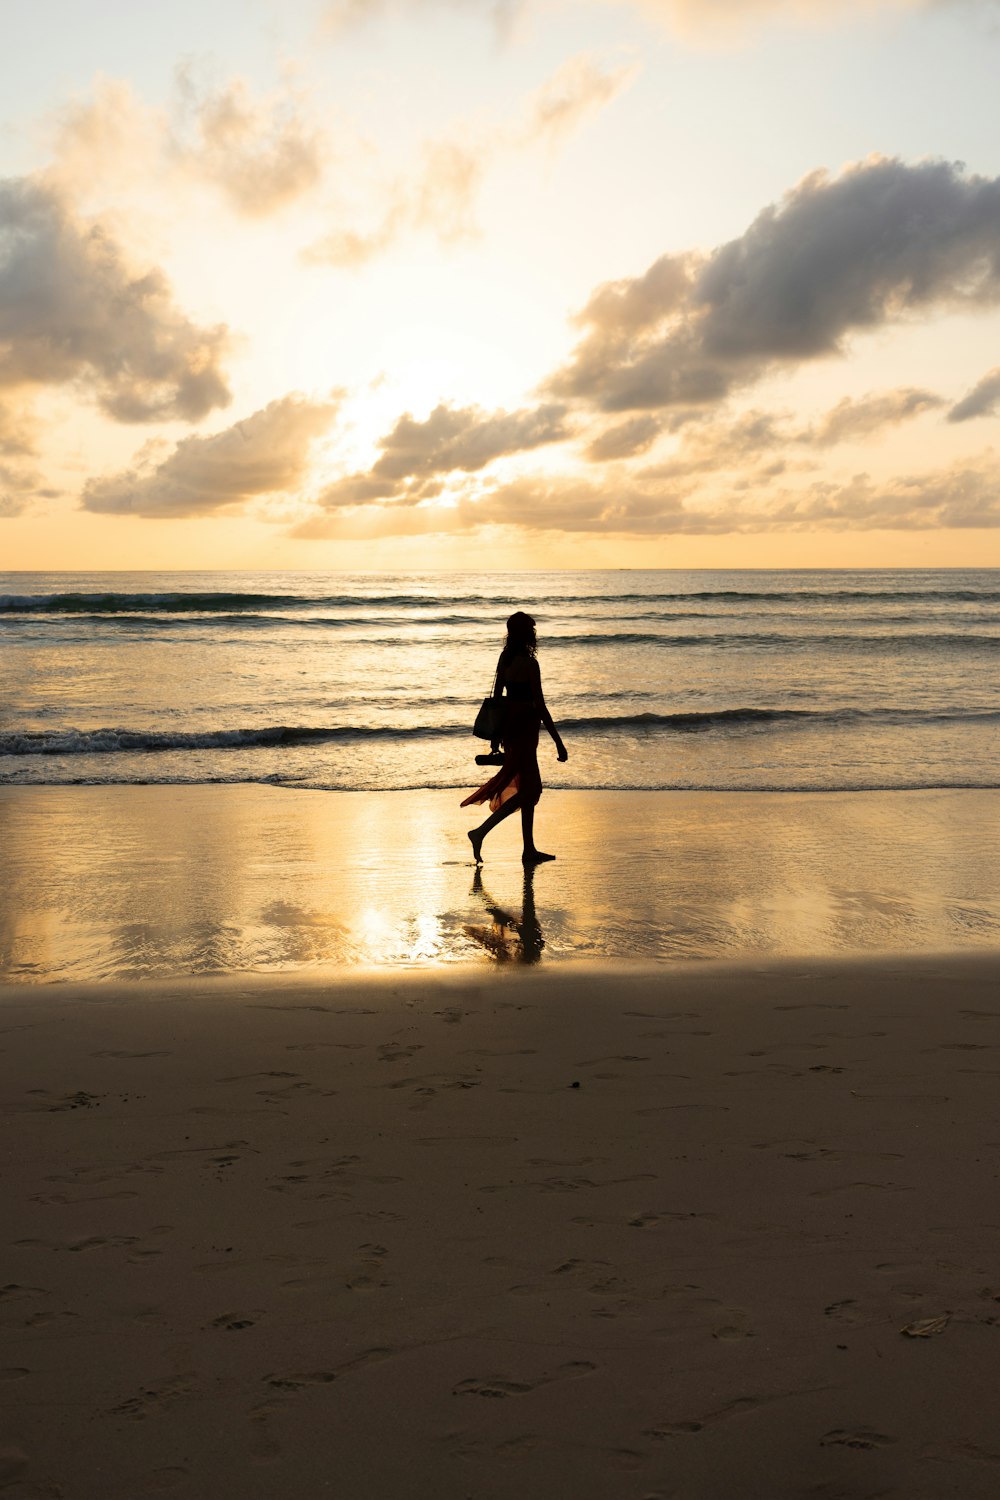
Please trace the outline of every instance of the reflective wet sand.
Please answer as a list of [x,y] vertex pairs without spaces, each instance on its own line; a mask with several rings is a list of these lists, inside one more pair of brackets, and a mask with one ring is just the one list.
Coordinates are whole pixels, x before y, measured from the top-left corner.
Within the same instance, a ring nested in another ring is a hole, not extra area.
[[537,838],[559,858],[524,878],[516,818],[501,826],[486,845],[487,863],[478,876],[471,862],[456,793],[330,793],[249,786],[10,788],[0,791],[4,877],[0,894],[0,977],[22,981],[84,980],[335,967],[620,960],[650,961],[1000,947],[1000,793],[971,791],[804,794],[547,792],[538,811]]

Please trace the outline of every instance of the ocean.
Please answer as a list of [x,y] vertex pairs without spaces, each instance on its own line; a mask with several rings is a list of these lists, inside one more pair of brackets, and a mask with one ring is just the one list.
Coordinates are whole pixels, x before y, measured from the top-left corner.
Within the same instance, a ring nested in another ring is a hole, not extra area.
[[551,788],[785,791],[1000,787],[1000,571],[616,571],[386,574],[228,572],[0,573],[0,784],[247,783],[335,790],[468,789],[484,779],[470,725],[491,682],[507,614],[520,607],[536,616],[544,691],[570,754],[561,766],[544,735],[539,754],[544,784]]

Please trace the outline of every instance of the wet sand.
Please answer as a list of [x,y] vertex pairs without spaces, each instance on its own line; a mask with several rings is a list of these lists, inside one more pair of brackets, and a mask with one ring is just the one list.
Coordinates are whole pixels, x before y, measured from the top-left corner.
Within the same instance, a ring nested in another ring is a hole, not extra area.
[[0,1494],[13,1500],[338,1496],[342,1500],[492,1500],[538,1495],[561,1500],[774,1500],[778,1497],[994,1497],[1000,1473],[995,1391],[1000,1348],[997,1085],[1000,1074],[1000,957],[988,955],[662,966],[655,971],[584,968],[428,971],[330,980],[250,976],[145,985],[15,986],[0,991],[3,1151]]
[[544,792],[537,816],[538,843],[559,855],[524,884],[517,817],[507,821],[487,840],[485,868],[476,880],[465,830],[476,820],[459,807],[460,791],[333,793],[254,786],[0,787],[0,978],[33,982],[171,978],[180,973],[269,972],[517,961],[738,959],[754,955],[1000,948],[1000,792],[770,793]]

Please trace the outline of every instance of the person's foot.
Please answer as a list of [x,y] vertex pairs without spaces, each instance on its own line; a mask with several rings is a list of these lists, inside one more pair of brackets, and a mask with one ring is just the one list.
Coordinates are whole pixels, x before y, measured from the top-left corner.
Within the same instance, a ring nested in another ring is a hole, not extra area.
[[557,857],[553,854],[541,851],[537,849],[533,849],[524,851],[522,858],[522,862],[526,864],[535,864],[553,860]]
[[481,851],[482,843],[482,838],[477,835],[477,830],[469,830],[467,834],[471,844],[475,863],[479,865],[483,863]]

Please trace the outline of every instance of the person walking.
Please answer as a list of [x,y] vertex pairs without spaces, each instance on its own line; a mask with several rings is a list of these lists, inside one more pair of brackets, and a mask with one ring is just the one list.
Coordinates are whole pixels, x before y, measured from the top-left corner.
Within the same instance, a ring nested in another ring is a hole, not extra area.
[[545,702],[537,656],[536,621],[521,610],[508,617],[505,642],[498,661],[496,696],[503,696],[502,733],[503,764],[492,778],[462,801],[461,805],[489,804],[490,814],[483,823],[467,832],[477,866],[482,863],[482,843],[493,828],[514,812],[520,810],[523,842],[522,861],[527,865],[555,859],[555,855],[539,850],[534,843],[534,811],[543,790],[537,760],[539,730],[543,724],[554,742],[560,763],[569,757]]

